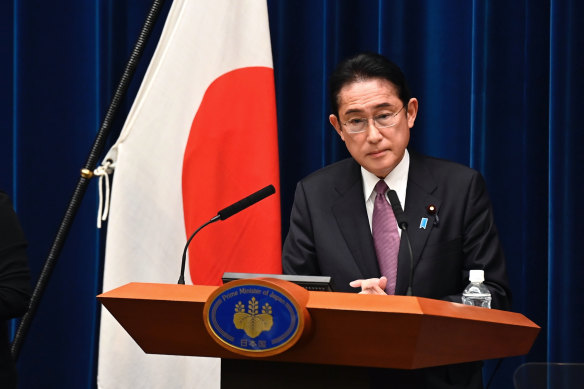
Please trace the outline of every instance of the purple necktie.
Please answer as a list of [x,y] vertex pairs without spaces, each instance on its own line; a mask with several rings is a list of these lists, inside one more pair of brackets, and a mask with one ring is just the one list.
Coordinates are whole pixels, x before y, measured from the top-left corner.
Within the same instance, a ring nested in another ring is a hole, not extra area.
[[381,274],[386,277],[388,281],[385,290],[387,294],[395,294],[397,270],[398,256],[400,241],[396,220],[392,209],[386,198],[385,194],[389,189],[384,180],[380,180],[376,185],[374,189],[376,194],[372,219],[372,231],[374,243]]

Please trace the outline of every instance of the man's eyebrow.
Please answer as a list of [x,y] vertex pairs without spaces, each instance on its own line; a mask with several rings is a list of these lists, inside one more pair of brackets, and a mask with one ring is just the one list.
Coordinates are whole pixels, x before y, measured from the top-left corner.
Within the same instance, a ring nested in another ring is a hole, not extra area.
[[394,105],[390,103],[384,102],[386,103],[381,103],[375,106],[374,108],[378,108],[393,107]]
[[361,113],[364,111],[360,109],[350,109],[346,111],[345,110],[345,115],[353,113]]
[[[390,103],[384,102],[385,103],[381,103],[373,107],[376,109],[390,107],[394,107],[394,105]],[[354,108],[355,109],[350,109],[344,112],[345,116],[346,115],[353,113],[362,113],[363,111],[362,109]]]

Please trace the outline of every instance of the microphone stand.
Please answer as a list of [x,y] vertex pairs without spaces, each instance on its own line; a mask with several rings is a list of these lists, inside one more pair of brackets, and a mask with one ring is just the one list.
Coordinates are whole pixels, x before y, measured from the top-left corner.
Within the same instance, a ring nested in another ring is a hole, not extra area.
[[268,185],[260,190],[219,211],[218,214],[202,225],[191,235],[186,244],[183,251],[181,266],[181,272],[177,283],[183,285],[185,284],[184,277],[186,262],[186,253],[191,241],[194,237],[201,229],[210,224],[217,221],[226,219],[249,207],[254,204],[275,193],[275,189],[273,185]]
[[404,222],[399,225],[399,226],[405,236],[409,254],[410,264],[409,281],[406,296],[412,296],[413,294],[412,288],[413,278],[413,255],[411,245],[407,231],[407,224],[408,223]]
[[398,223],[398,227],[402,230],[402,236],[405,235],[408,251],[410,263],[409,281],[406,296],[413,296],[412,286],[413,280],[413,269],[414,271],[413,254],[411,245],[407,231],[408,224],[405,218],[403,210],[401,204],[397,195],[394,190],[389,190],[387,194],[392,208],[395,216]]
[[184,248],[182,256],[181,271],[179,279],[177,283],[183,285],[185,284],[184,276],[186,263],[186,254],[191,241],[198,232],[206,226],[210,224],[219,220],[221,216],[217,215],[202,225],[191,235],[186,244]]

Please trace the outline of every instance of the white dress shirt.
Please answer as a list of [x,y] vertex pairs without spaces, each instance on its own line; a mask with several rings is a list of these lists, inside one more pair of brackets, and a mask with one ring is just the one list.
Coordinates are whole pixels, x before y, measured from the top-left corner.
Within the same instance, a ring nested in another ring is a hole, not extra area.
[[[402,206],[402,209],[405,209],[407,182],[410,160],[408,151],[406,148],[403,159],[399,163],[384,179],[390,190],[394,190],[395,191]],[[362,180],[363,184],[363,190],[370,229],[372,229],[372,217],[376,193],[374,191],[375,186],[379,180],[377,176],[361,167]],[[401,237],[401,229],[398,228],[399,233]],[[386,194],[386,200],[390,203]]]

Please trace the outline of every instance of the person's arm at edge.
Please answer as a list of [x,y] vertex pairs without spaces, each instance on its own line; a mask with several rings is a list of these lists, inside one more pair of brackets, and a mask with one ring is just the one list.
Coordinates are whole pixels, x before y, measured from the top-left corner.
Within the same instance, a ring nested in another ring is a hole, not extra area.
[[0,319],[4,320],[21,316],[27,311],[30,298],[30,276],[26,252],[27,244],[16,214],[13,209],[12,204],[7,195],[0,191]]

